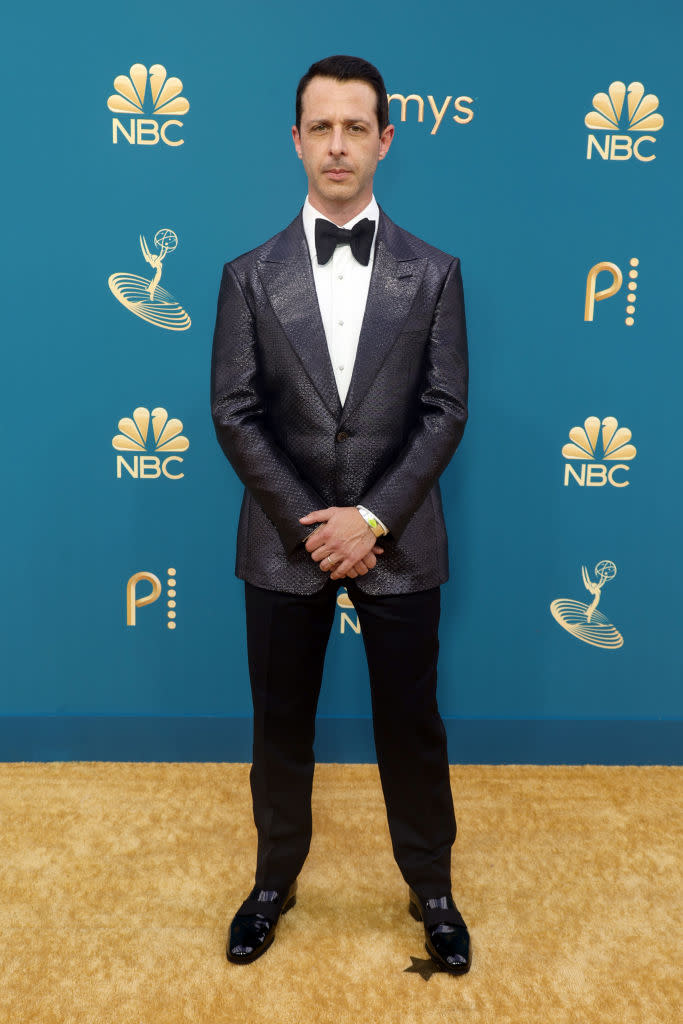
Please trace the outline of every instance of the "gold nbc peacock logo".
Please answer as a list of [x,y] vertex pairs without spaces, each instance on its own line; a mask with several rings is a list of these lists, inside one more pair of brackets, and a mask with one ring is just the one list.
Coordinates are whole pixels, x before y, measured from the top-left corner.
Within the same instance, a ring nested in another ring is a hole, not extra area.
[[[613,417],[606,417],[601,421],[598,417],[592,416],[586,419],[583,426],[575,426],[569,432],[570,443],[563,445],[562,454],[567,459],[591,460],[600,457],[605,460],[630,460],[636,457],[636,447],[631,443],[632,433],[628,428],[618,426],[618,421]],[[602,456],[597,455],[597,445],[602,427]]]
[[592,133],[588,135],[587,159],[591,159],[595,150],[603,160],[623,161],[633,157],[642,162],[650,162],[655,159],[655,152],[647,152],[644,146],[654,146],[656,139],[651,133],[659,131],[665,122],[663,116],[656,112],[659,105],[659,98],[651,93],[646,94],[642,83],[635,81],[626,86],[621,80],[610,83],[607,93],[599,92],[593,98],[593,109],[585,116],[584,123],[588,129],[607,133],[601,140]]
[[145,407],[136,407],[132,417],[124,417],[117,422],[120,433],[112,438],[112,447],[119,453],[131,453],[127,459],[123,454],[116,455],[116,478],[121,479],[124,471],[134,479],[157,479],[163,476],[171,480],[183,479],[184,472],[172,472],[172,468],[179,468],[183,461],[179,453],[188,451],[190,441],[182,434],[183,424],[179,418],[169,418],[166,408],[158,407],[150,411]]
[[[112,446],[119,451],[186,451],[189,447],[189,440],[182,435],[183,423],[177,418],[169,419],[166,409],[158,407],[150,411],[144,407],[139,407],[134,410],[132,418],[124,417],[118,422],[118,429],[122,432],[112,439]],[[150,421],[152,426],[152,438],[148,439]]]
[[128,74],[118,75],[114,80],[115,93],[108,97],[107,106],[114,116],[112,120],[112,143],[117,145],[122,137],[129,145],[146,146],[155,145],[161,142],[170,147],[182,146],[185,140],[177,135],[184,122],[178,117],[187,113],[190,107],[189,101],[182,95],[183,83],[178,77],[168,76],[163,64],[153,64],[149,69],[139,62],[131,66]]
[[[568,486],[571,479],[580,486],[603,486],[608,483],[619,488],[628,486],[629,481],[619,477],[616,473],[623,474],[628,473],[629,468],[625,463],[634,459],[637,453],[636,447],[631,443],[632,433],[628,428],[619,426],[616,418],[609,416],[601,420],[595,416],[590,416],[584,422],[583,426],[573,426],[569,432],[569,442],[562,447],[562,455],[568,461],[565,467],[564,486]],[[583,462],[577,471],[569,462],[573,460]],[[608,468],[600,463],[603,462],[612,463]]]
[[160,64],[154,64],[148,70],[142,63],[137,63],[130,67],[128,75],[123,74],[116,77],[113,84],[117,92],[108,97],[107,106],[111,112],[139,115],[145,112],[144,108],[148,83],[152,106],[150,113],[154,116],[183,115],[188,112],[190,105],[188,100],[181,95],[183,86],[182,81],[176,77],[168,77],[165,67]]
[[645,94],[644,85],[639,82],[631,82],[627,88],[623,82],[615,81],[609,86],[608,93],[600,92],[593,97],[593,110],[585,116],[585,125],[591,129],[614,131],[619,130],[621,117],[625,98],[628,94],[627,107],[628,131],[657,131],[662,128],[664,121],[663,116],[655,112],[659,105],[658,97],[653,94]]

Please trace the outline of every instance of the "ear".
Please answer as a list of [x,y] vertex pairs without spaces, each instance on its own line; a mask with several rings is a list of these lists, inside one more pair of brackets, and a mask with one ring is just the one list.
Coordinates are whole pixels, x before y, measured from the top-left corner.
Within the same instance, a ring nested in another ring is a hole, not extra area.
[[389,149],[394,136],[395,128],[392,124],[388,124],[380,136],[379,153],[379,160],[384,159]]
[[300,135],[296,125],[292,125],[292,136],[294,144],[298,157],[302,160],[302,155],[301,142]]

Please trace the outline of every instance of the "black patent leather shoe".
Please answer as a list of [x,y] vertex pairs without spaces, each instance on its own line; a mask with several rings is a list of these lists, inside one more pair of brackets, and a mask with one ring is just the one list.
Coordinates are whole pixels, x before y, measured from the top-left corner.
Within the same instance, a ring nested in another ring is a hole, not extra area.
[[467,927],[450,894],[434,899],[421,900],[411,888],[409,888],[409,910],[414,919],[423,922],[426,940],[425,947],[431,958],[445,970],[458,975],[469,971],[471,963],[470,937]]
[[232,921],[226,948],[227,959],[233,963],[250,963],[263,954],[273,942],[279,918],[296,904],[297,881],[295,880],[287,891],[269,890],[254,887],[246,901],[242,904]]

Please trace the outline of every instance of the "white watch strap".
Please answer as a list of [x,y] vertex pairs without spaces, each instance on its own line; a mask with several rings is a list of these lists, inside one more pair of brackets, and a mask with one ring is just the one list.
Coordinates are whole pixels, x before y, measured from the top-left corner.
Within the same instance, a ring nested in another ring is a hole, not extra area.
[[357,508],[364,519],[375,535],[377,537],[385,535],[389,532],[387,528],[383,522],[368,509],[362,505],[356,505]]

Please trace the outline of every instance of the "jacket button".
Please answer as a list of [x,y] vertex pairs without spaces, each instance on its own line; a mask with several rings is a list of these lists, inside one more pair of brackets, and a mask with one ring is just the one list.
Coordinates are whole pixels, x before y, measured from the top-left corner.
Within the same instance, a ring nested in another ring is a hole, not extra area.
[[336,435],[336,441],[339,442],[345,441],[350,436],[348,432],[344,430],[340,430]]

